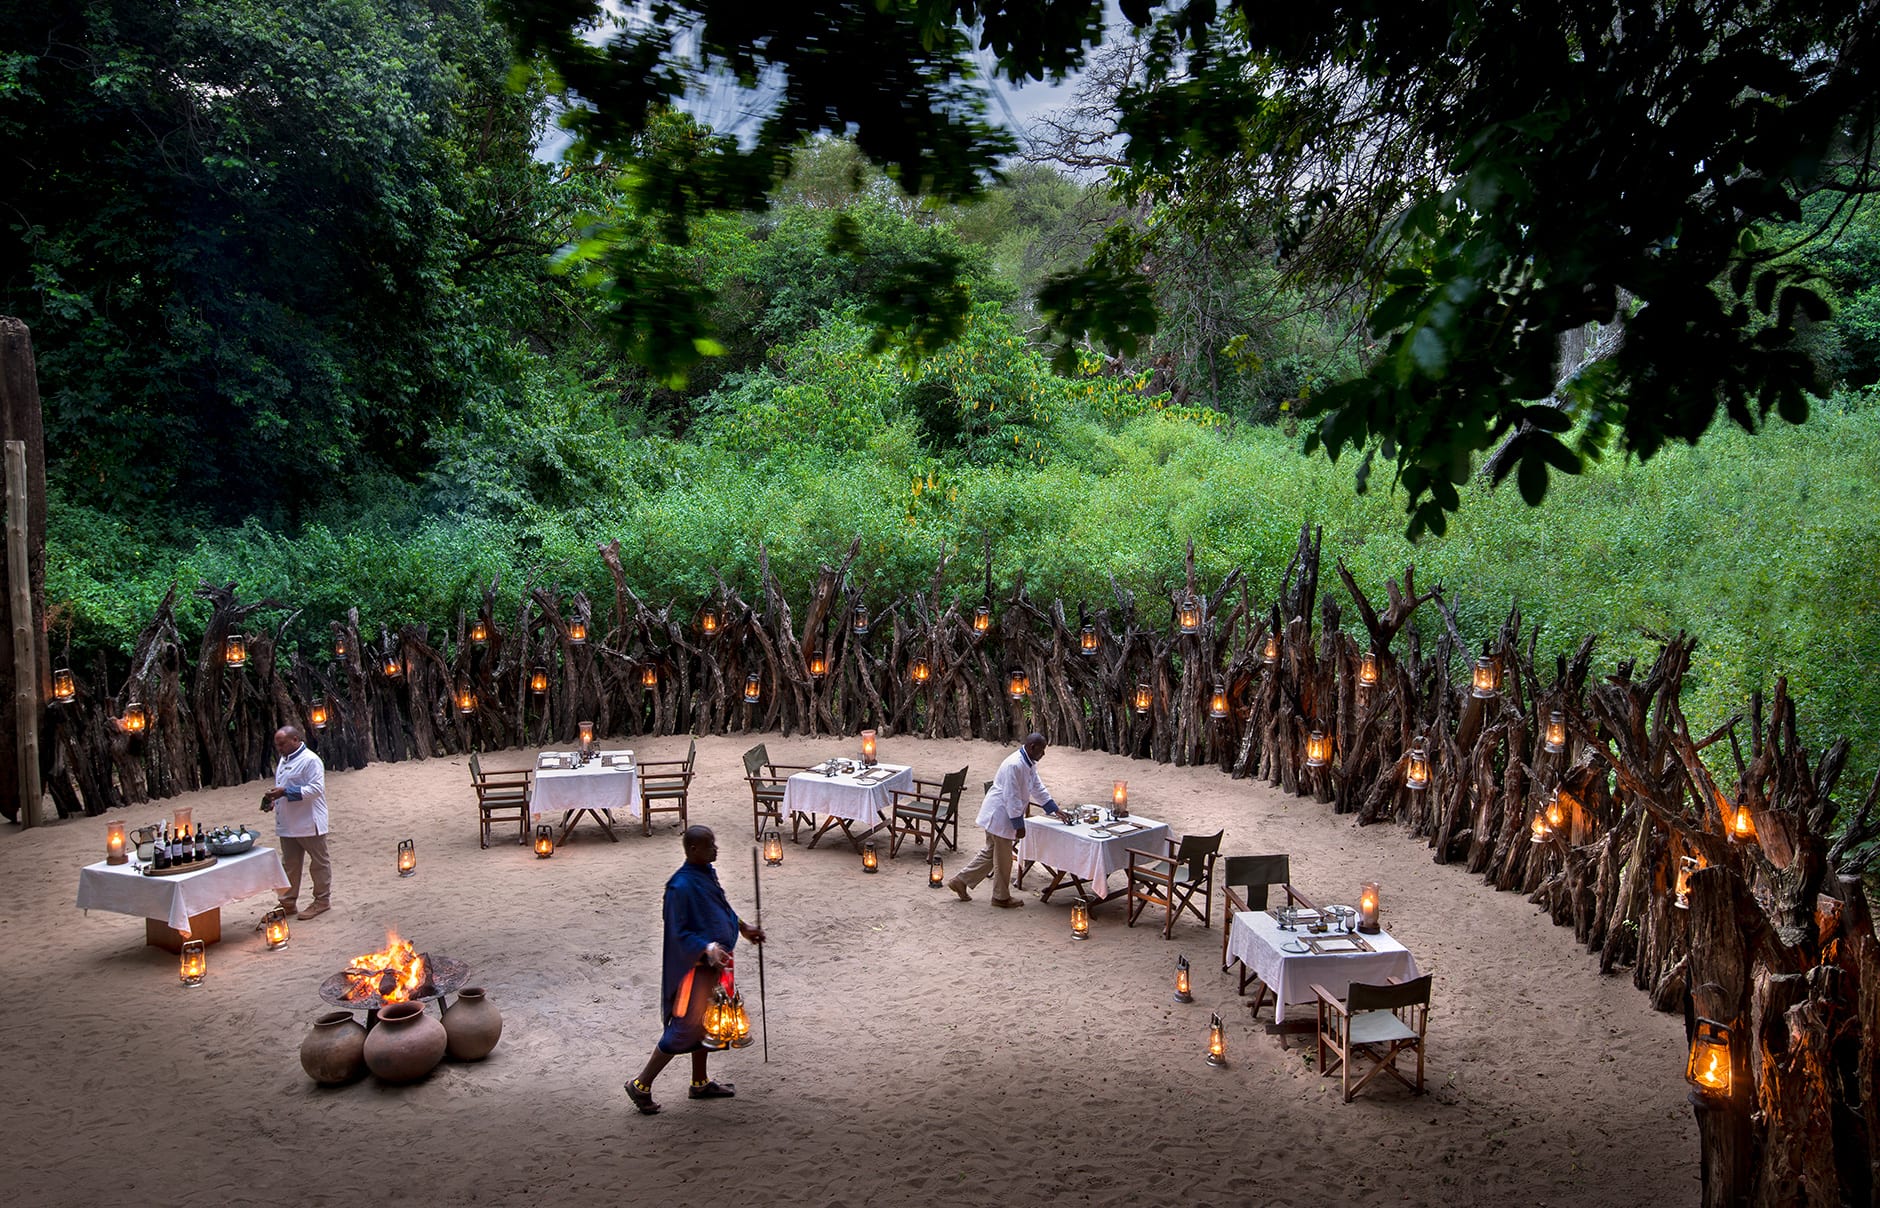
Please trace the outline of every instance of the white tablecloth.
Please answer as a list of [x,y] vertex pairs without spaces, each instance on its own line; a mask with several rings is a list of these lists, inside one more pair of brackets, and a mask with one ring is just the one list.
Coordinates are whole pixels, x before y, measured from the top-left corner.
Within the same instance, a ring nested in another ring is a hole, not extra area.
[[1282,952],[1283,943],[1304,939],[1309,934],[1302,928],[1282,933],[1276,920],[1264,910],[1234,913],[1227,950],[1230,958],[1238,958],[1278,995],[1274,1022],[1284,1022],[1288,1003],[1309,1004],[1315,1000],[1310,986],[1315,982],[1343,998],[1351,983],[1384,984],[1390,977],[1413,978],[1419,975],[1413,955],[1386,932],[1361,936],[1375,951],[1319,955]]
[[[638,788],[637,764],[604,766],[598,758],[579,768],[537,768],[530,812],[537,818],[573,810],[624,810],[631,819],[641,818],[641,803]],[[607,752],[614,755],[631,757],[631,752]]]
[[83,910],[98,909],[159,920],[178,932],[187,931],[189,918],[254,894],[285,889],[289,882],[276,849],[257,846],[242,854],[220,857],[215,865],[198,871],[163,877],[141,875],[131,863],[112,865],[101,861],[81,869],[76,905]]
[[841,818],[873,826],[881,822],[892,801],[892,793],[897,790],[911,790],[913,786],[911,766],[880,763],[872,771],[891,775],[868,783],[859,782],[855,775],[826,776],[818,771],[797,772],[786,781],[782,812],[787,817],[792,811]]
[[1028,860],[1088,881],[1093,891],[1102,895],[1111,872],[1128,870],[1130,847],[1161,855],[1170,835],[1168,824],[1132,814],[1128,820],[1147,828],[1114,837],[1087,824],[1067,825],[1047,816],[1032,816],[1025,820],[1026,834],[1019,842],[1018,859]]

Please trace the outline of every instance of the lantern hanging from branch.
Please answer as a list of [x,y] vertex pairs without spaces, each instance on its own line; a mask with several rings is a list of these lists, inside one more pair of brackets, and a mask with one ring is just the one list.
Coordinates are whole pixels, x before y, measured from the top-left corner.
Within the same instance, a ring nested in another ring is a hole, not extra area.
[[827,673],[827,660],[824,654],[819,650],[811,653],[808,660],[808,672],[813,680],[821,680]]
[[862,638],[868,636],[870,629],[870,618],[865,605],[858,603],[852,612],[852,631],[855,637]]
[[1308,736],[1306,744],[1305,766],[1312,768],[1324,768],[1329,764],[1332,746],[1331,738],[1320,730],[1312,730]]
[[699,626],[701,634],[708,638],[714,637],[718,633],[720,621],[716,610],[708,606],[701,613],[699,619]]
[[1015,668],[1008,673],[1008,692],[1012,700],[1023,700],[1030,694],[1029,676],[1023,669]]
[[877,761],[876,757],[877,745],[877,732],[871,728],[861,732],[861,745],[863,762],[869,766],[874,766]]
[[567,624],[569,643],[573,645],[581,645],[586,643],[588,636],[588,628],[585,620],[577,617],[569,620]]
[[1489,699],[1498,695],[1501,685],[1501,666],[1498,659],[1491,655],[1484,655],[1477,659],[1472,675],[1472,693],[1476,698]]
[[743,699],[748,704],[754,704],[758,702],[761,696],[761,683],[760,676],[754,672],[747,675],[743,691]]
[[943,888],[945,879],[944,866],[941,856],[935,854],[930,856],[928,863],[928,877],[927,884],[930,889],[938,889]]
[[773,829],[764,832],[762,843],[762,856],[767,866],[778,866],[783,862],[784,852],[780,831]]
[[477,645],[482,645],[487,643],[489,636],[487,625],[483,619],[479,618],[473,622],[470,632],[470,640]]
[[972,628],[975,636],[984,636],[989,633],[992,619],[992,612],[989,604],[983,603],[975,608],[972,623]]
[[1087,624],[1082,627],[1080,635],[1079,654],[1085,656],[1090,656],[1095,654],[1100,650],[1101,640],[1094,624]]
[[1185,955],[1178,955],[1176,964],[1173,1000],[1178,1003],[1190,1003],[1194,1001],[1191,991],[1190,974],[1190,967]]
[[289,941],[291,932],[286,909],[278,906],[264,913],[261,924],[267,947],[271,950],[277,950],[285,946]]
[[229,635],[225,641],[224,654],[225,663],[230,668],[239,668],[245,666],[247,659],[245,637],[239,634]]
[[555,849],[555,842],[552,825],[547,824],[538,824],[535,829],[533,844],[534,853],[538,859],[547,859],[553,856]]
[[865,873],[873,874],[878,871],[878,857],[877,848],[873,842],[864,843],[861,855],[862,861],[862,868]]
[[1185,634],[1195,634],[1199,632],[1201,620],[1201,610],[1198,600],[1190,594],[1184,598],[1178,608],[1178,623],[1180,631]]
[[1680,858],[1674,886],[1674,905],[1681,909],[1689,909],[1689,892],[1691,875],[1702,867],[1699,859],[1688,855]]
[[931,665],[926,658],[917,658],[913,660],[910,672],[911,679],[917,685],[924,685],[930,680],[932,672]]
[[1358,905],[1358,931],[1368,934],[1377,934],[1380,930],[1381,898],[1380,885],[1376,882],[1364,882],[1361,887]]
[[396,848],[396,865],[398,873],[402,878],[414,875],[416,866],[415,845],[414,840],[410,838],[398,840]]
[[547,693],[549,685],[548,677],[545,667],[538,666],[532,671],[530,679],[530,690],[537,695],[543,695]]
[[1377,685],[1380,677],[1379,662],[1376,652],[1367,650],[1360,657],[1357,680],[1360,688],[1371,688]]
[[309,705],[308,719],[310,726],[316,731],[322,731],[328,726],[329,716],[327,706],[322,702],[317,702]]
[[1134,711],[1139,714],[1148,714],[1154,702],[1154,695],[1151,687],[1148,683],[1144,682],[1138,684],[1134,690],[1133,699]]
[[1271,633],[1266,636],[1263,644],[1262,659],[1264,664],[1276,667],[1280,659],[1280,646],[1279,639],[1276,633]]
[[207,962],[206,943],[196,938],[183,942],[180,953],[179,973],[182,984],[190,987],[199,986],[206,976]]
[[1087,940],[1089,936],[1089,908],[1085,898],[1079,897],[1072,902],[1070,913],[1071,935],[1074,940]]
[[1543,749],[1548,753],[1560,753],[1564,751],[1566,740],[1566,724],[1564,714],[1558,711],[1554,711],[1549,714],[1544,731]]
[[1224,681],[1216,680],[1210,698],[1209,717],[1218,720],[1225,719],[1230,715],[1230,711],[1227,690]]
[[1126,780],[1118,780],[1113,783],[1112,812],[1118,817],[1127,817],[1128,805],[1128,788]]
[[1224,1068],[1228,1065],[1225,1054],[1226,1044],[1223,1023],[1218,1013],[1213,1013],[1210,1019],[1207,1056],[1206,1061],[1209,1066]]
[[389,679],[399,679],[403,672],[402,664],[397,654],[393,652],[386,655],[382,664],[383,673]]
[[1731,1031],[1728,1026],[1708,1018],[1699,1018],[1692,1037],[1685,1075],[1687,1081],[1704,1097],[1720,1101],[1731,1099],[1733,1064],[1731,1050]]
[[1545,810],[1537,810],[1531,821],[1530,830],[1530,842],[1536,844],[1546,844],[1551,837],[1552,832],[1547,822]]
[[1748,806],[1744,805],[1736,811],[1730,831],[1730,838],[1735,841],[1748,843],[1755,839],[1755,830]]
[[144,706],[136,701],[132,701],[127,704],[121,723],[123,730],[130,734],[138,734],[145,731],[147,724],[147,716]]
[[62,668],[54,671],[52,679],[52,693],[54,702],[61,704],[68,703],[74,700],[76,695],[76,685],[74,673],[68,669]]
[[113,865],[124,864],[129,860],[125,824],[121,821],[112,821],[107,824],[107,863]]
[[1558,830],[1563,827],[1566,816],[1559,789],[1556,787],[1550,794],[1546,808],[1546,818],[1550,830]]
[[475,714],[477,707],[477,695],[467,684],[460,687],[456,695],[456,702],[459,713],[465,715]]
[[1430,760],[1426,739],[1419,738],[1413,745],[1408,756],[1405,783],[1406,787],[1414,791],[1426,789],[1430,780]]
[[646,689],[656,688],[658,684],[658,671],[656,665],[649,663],[643,666],[640,673],[640,682],[642,687]]
[[335,657],[343,659],[347,656],[349,649],[347,640],[344,635],[336,636],[333,646]]

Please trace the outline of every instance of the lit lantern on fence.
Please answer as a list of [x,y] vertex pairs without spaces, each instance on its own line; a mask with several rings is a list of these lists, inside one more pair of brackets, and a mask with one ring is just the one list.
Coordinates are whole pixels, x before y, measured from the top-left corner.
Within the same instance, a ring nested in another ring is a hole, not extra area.
[[992,617],[990,606],[983,603],[975,608],[972,623],[973,632],[977,636],[983,636],[989,633]]
[[1230,715],[1230,711],[1227,692],[1224,682],[1217,680],[1214,685],[1210,700],[1209,714],[1211,718],[1218,720],[1225,719]]
[[107,824],[107,863],[114,865],[126,863],[128,859],[125,825],[122,821],[114,821]]
[[758,702],[761,696],[761,681],[759,675],[754,672],[747,676],[743,691],[743,699],[748,704],[754,704]]
[[336,637],[334,641],[334,653],[336,658],[346,658],[349,648],[347,640],[343,635]]
[[1563,827],[1565,820],[1565,813],[1558,787],[1550,793],[1546,811],[1547,822],[1550,829],[1557,830]]
[[1561,753],[1564,749],[1566,741],[1566,726],[1564,714],[1558,711],[1550,712],[1544,731],[1543,749],[1549,753]]
[[1078,897],[1071,905],[1070,918],[1072,938],[1076,940],[1087,940],[1089,936],[1089,912],[1087,902],[1083,897]]
[[52,675],[52,695],[55,703],[68,703],[76,698],[76,684],[74,674],[68,669],[58,669]]
[[402,674],[403,670],[401,662],[396,653],[390,653],[385,656],[382,666],[383,672],[388,679],[398,679]]
[[931,855],[928,862],[928,879],[927,884],[930,889],[941,889],[944,885],[945,878],[943,861],[939,854]]
[[1201,620],[1201,609],[1198,601],[1192,596],[1188,596],[1179,604],[1177,618],[1180,631],[1185,634],[1194,634],[1199,632]]
[[245,639],[241,634],[231,635],[225,640],[224,655],[225,664],[230,668],[239,668],[245,666],[247,659]]
[[144,706],[133,700],[126,707],[125,712],[121,720],[121,726],[126,733],[137,734],[144,732],[147,725],[147,716]]
[[398,874],[402,877],[414,875],[416,866],[415,843],[413,839],[407,838],[398,841],[396,848],[396,865]]
[[1331,738],[1320,730],[1314,730],[1309,733],[1306,744],[1305,766],[1312,768],[1325,768],[1329,763],[1332,745]]
[[1280,646],[1277,634],[1268,634],[1264,641],[1262,656],[1263,662],[1269,666],[1277,666],[1280,656]]
[[585,620],[578,618],[568,620],[567,626],[569,643],[575,645],[585,644],[588,637],[588,632]]
[[533,850],[538,859],[547,859],[553,856],[555,849],[555,842],[552,825],[541,824],[536,827],[533,842]]
[[852,632],[857,637],[866,637],[870,631],[870,619],[865,605],[857,604],[852,615]]
[[1683,909],[1689,909],[1689,892],[1691,875],[1702,867],[1698,859],[1692,856],[1685,856],[1680,858],[1674,886],[1674,906]]
[[1710,1019],[1699,1018],[1693,1033],[1685,1075],[1686,1079],[1701,1095],[1718,1100],[1728,1100],[1732,1093],[1731,1031],[1727,1026]]
[[808,660],[808,672],[813,680],[821,680],[827,673],[827,658],[820,650],[811,653]]
[[488,628],[485,622],[480,617],[471,625],[470,637],[473,644],[482,645],[488,642]]
[[1365,688],[1375,687],[1378,683],[1380,675],[1378,658],[1375,651],[1366,651],[1360,657],[1357,680],[1359,686]]
[[1133,699],[1134,711],[1139,714],[1144,714],[1148,713],[1153,704],[1154,696],[1152,688],[1146,683],[1139,683],[1134,690]]
[[773,829],[764,832],[762,844],[762,855],[767,866],[778,866],[783,862],[784,852],[780,831]]
[[1477,659],[1472,676],[1472,693],[1475,697],[1486,699],[1493,698],[1499,693],[1501,684],[1501,667],[1498,659],[1491,655],[1484,655]]
[[877,732],[871,729],[861,731],[862,758],[865,764],[872,766],[876,763],[877,737]]
[[1128,789],[1126,780],[1118,780],[1113,783],[1112,812],[1120,816],[1127,814],[1128,800]]
[[184,942],[181,948],[179,966],[179,974],[183,985],[192,987],[201,985],[206,975],[207,964],[206,945],[203,940],[193,939]]
[[910,676],[915,685],[924,685],[930,680],[932,672],[931,664],[924,658],[916,658],[911,665]]
[[1358,905],[1358,931],[1369,934],[1377,934],[1380,930],[1381,898],[1380,885],[1376,882],[1366,882],[1362,884]]
[[1174,996],[1174,1001],[1178,1003],[1189,1003],[1193,1001],[1190,980],[1190,967],[1185,955],[1178,957],[1176,964]]
[[590,752],[595,744],[595,727],[593,721],[577,721],[577,738],[580,749],[583,753]]
[[878,871],[878,853],[874,843],[870,842],[863,845],[862,854],[862,868],[865,873],[873,874]]
[[1545,811],[1537,811],[1532,819],[1530,829],[1530,842],[1536,844],[1546,844],[1551,836],[1551,829],[1548,825]]
[[1027,673],[1022,669],[1015,668],[1008,675],[1008,693],[1012,700],[1023,700],[1029,695],[1030,691],[1029,679]]
[[701,613],[699,619],[699,626],[702,635],[708,638],[714,637],[718,633],[720,621],[714,608],[707,607]]
[[1090,656],[1095,654],[1100,650],[1101,640],[1094,625],[1086,624],[1082,629],[1080,635],[1079,654],[1085,656]]
[[291,932],[286,909],[278,906],[264,913],[261,924],[267,947],[271,950],[277,950],[285,946],[289,941]]
[[1426,789],[1430,780],[1430,759],[1425,739],[1418,739],[1413,745],[1408,756],[1405,783],[1406,787],[1414,791]]
[[1206,1059],[1207,1065],[1224,1068],[1228,1065],[1224,1051],[1226,1047],[1224,1027],[1219,1014],[1211,1014],[1209,1029],[1208,1050]]
[[531,692],[537,695],[544,695],[548,690],[549,685],[547,672],[545,668],[538,666],[531,673],[529,684]]
[[1745,805],[1737,810],[1730,831],[1730,837],[1734,840],[1740,842],[1751,842],[1755,837],[1755,831],[1748,807]]
[[310,705],[308,715],[309,724],[315,731],[322,731],[327,727],[329,720],[329,714],[326,705],[322,702],[317,702]]
[[648,689],[656,688],[658,683],[658,671],[656,665],[650,663],[643,666],[640,673],[640,682],[642,687]]
[[475,713],[477,706],[477,694],[467,685],[463,685],[456,694],[456,702],[459,713],[465,715],[470,715]]

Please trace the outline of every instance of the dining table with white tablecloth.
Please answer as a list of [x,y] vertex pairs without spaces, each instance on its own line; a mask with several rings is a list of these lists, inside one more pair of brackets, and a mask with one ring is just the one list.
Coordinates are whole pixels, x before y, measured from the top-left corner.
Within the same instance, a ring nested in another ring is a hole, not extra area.
[[155,920],[186,937],[192,933],[191,921],[216,912],[216,933],[219,937],[219,907],[265,891],[284,891],[290,884],[276,849],[258,846],[237,854],[218,857],[212,866],[171,875],[143,875],[141,864],[130,862],[115,865],[102,861],[81,868],[76,905],[83,910],[103,910]]
[[639,793],[637,768],[631,750],[603,752],[578,767],[566,767],[566,753],[546,752],[540,757],[534,779],[530,810],[536,819],[558,813],[563,816],[562,841],[584,813],[594,818],[612,839],[613,810],[620,809],[637,822],[641,817],[642,807]]
[[[1274,1024],[1285,1023],[1289,1004],[1310,1004],[1316,1000],[1311,987],[1316,982],[1342,999],[1352,983],[1383,984],[1393,977],[1408,979],[1419,975],[1418,965],[1409,950],[1387,932],[1357,933],[1357,939],[1370,951],[1311,952],[1306,941],[1319,938],[1302,926],[1282,931],[1277,910],[1237,911],[1232,918],[1227,950],[1230,960],[1237,958],[1275,994]],[[1334,941],[1335,932],[1326,932],[1325,939]]]
[[1025,818],[1025,833],[1019,842],[1017,857],[1020,862],[1033,862],[1053,872],[1053,880],[1040,894],[1046,900],[1067,879],[1080,891],[1101,900],[1107,896],[1107,880],[1113,872],[1128,870],[1132,848],[1160,855],[1165,851],[1171,828],[1165,823],[1133,814],[1124,819],[1097,823],[1084,822],[1072,823],[1048,816],[1033,816]]
[[[813,848],[827,830],[838,825],[857,846],[863,837],[882,826],[896,790],[912,790],[914,780],[911,766],[880,763],[871,766],[854,766],[854,771],[839,770],[853,765],[836,760],[834,774],[829,774],[827,762],[793,774],[785,783],[782,814],[820,815],[824,821],[808,845]],[[851,828],[857,822],[868,828],[858,835]]]

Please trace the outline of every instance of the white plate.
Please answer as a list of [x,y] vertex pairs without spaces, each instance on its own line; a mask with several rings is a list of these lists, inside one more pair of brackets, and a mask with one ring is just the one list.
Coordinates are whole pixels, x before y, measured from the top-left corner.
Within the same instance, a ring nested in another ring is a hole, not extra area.
[[1286,941],[1281,946],[1281,951],[1291,954],[1307,954],[1311,951],[1301,940]]

